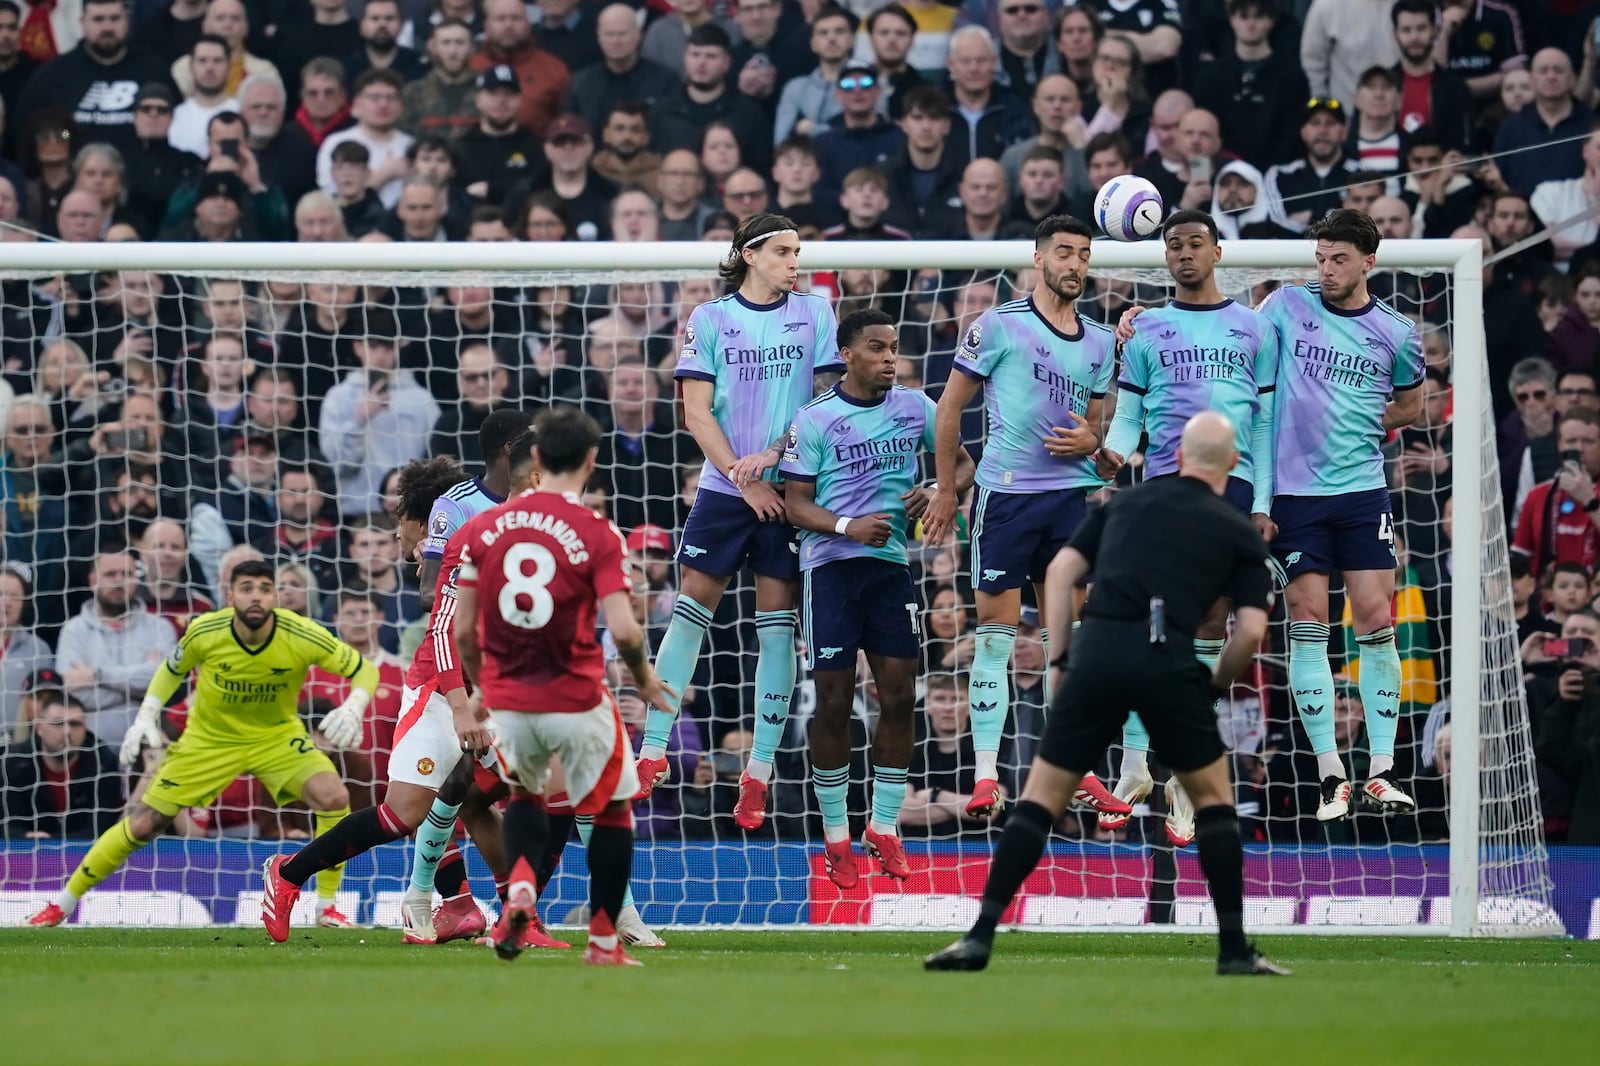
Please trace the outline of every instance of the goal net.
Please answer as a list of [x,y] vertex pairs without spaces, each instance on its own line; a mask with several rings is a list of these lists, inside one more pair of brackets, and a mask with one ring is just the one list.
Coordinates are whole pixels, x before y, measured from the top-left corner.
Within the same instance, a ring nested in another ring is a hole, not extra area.
[[[5,387],[3,653],[0,920],[18,918],[51,893],[154,770],[154,761],[124,777],[114,755],[151,671],[192,617],[224,601],[223,571],[256,552],[278,563],[280,605],[322,621],[381,665],[383,681],[360,750],[338,757],[357,807],[382,798],[405,665],[423,626],[413,566],[400,560],[390,521],[394,468],[423,455],[453,455],[478,474],[477,426],[495,407],[579,403],[607,428],[590,500],[628,533],[638,614],[658,642],[674,605],[676,538],[698,487],[699,455],[676,407],[671,376],[689,310],[721,293],[713,245],[8,245],[0,277]],[[1419,803],[1415,816],[1359,815],[1327,827],[1316,822],[1317,768],[1286,691],[1286,639],[1280,609],[1263,654],[1221,706],[1247,844],[1247,920],[1251,928],[1512,934],[1559,933],[1523,690],[1481,325],[1480,252],[1474,242],[1385,242],[1373,290],[1421,326],[1432,368],[1424,419],[1387,444],[1399,555],[1396,618],[1405,681],[1397,772]],[[999,829],[952,813],[974,782],[965,688],[976,624],[965,529],[954,548],[912,548],[927,637],[904,834],[915,873],[905,885],[875,876],[842,893],[826,879],[805,739],[816,699],[803,669],[776,769],[768,825],[747,835],[731,819],[754,716],[754,592],[747,577],[729,587],[669,750],[673,780],[640,806],[633,892],[650,923],[954,927],[970,920]],[[900,383],[938,395],[963,332],[983,311],[1032,287],[1031,243],[823,244],[806,247],[802,285],[847,310],[879,306],[900,322]],[[242,777],[83,901],[80,924],[254,924],[262,858],[305,838],[313,823],[301,807],[277,808],[262,783]],[[1101,832],[1091,814],[1069,813],[1007,920],[1033,928],[1174,928],[1212,923],[1195,852],[1167,844],[1161,788],[1122,831]],[[1159,306],[1173,295],[1158,245],[1098,243],[1081,313],[1110,324],[1129,305]],[[1037,619],[1026,613],[1015,653],[1001,783],[1016,796],[1046,717]],[[1242,302],[1312,277],[1311,247],[1301,241],[1226,244],[1222,289]],[[409,844],[392,844],[347,865],[339,907],[359,921],[394,926],[410,860]],[[1332,629],[1339,747],[1356,782],[1367,759],[1348,615]],[[854,708],[851,819],[859,838],[877,699],[863,672]],[[545,899],[550,922],[566,922],[587,898],[582,850],[576,839]],[[363,332],[389,312],[399,327],[398,367],[373,362]],[[308,722],[343,697],[337,678],[312,675],[304,701]],[[625,685],[617,693],[630,730],[642,730],[643,706]],[[963,422],[968,445],[982,449],[984,424],[976,404]],[[492,881],[472,852],[475,894],[492,904]],[[184,712],[181,693],[166,725],[177,736]],[[1115,748],[1100,772],[1115,781]]]

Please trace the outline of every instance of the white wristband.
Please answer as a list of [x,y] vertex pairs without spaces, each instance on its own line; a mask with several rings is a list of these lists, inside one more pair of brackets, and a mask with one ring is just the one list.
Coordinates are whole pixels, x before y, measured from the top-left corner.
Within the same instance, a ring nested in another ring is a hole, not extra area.
[[841,535],[846,535],[847,527],[854,518],[848,517],[840,517],[837,522],[834,528],[835,533]]

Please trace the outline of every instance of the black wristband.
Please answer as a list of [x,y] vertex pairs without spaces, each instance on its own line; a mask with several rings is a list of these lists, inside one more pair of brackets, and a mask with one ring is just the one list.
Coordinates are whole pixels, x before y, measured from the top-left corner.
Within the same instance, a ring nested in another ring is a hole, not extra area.
[[1227,698],[1231,692],[1231,684],[1226,686],[1220,687],[1212,680],[1208,685],[1213,702]]
[[930,790],[928,802],[930,804],[937,804],[942,791],[940,788],[935,787]]
[[1067,667],[1067,663],[1069,656],[1069,650],[1064,650],[1049,663],[1051,668],[1064,669]]

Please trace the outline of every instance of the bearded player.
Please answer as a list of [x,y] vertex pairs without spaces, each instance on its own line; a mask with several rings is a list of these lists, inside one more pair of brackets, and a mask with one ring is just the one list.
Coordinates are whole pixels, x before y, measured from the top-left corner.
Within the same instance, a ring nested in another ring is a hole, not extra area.
[[633,847],[632,801],[640,785],[620,713],[604,682],[604,654],[597,633],[597,606],[644,702],[659,707],[673,697],[650,668],[644,634],[632,612],[632,584],[623,538],[614,525],[583,505],[581,496],[594,469],[600,438],[599,425],[576,408],[560,405],[541,414],[535,424],[535,460],[541,487],[469,521],[462,529],[455,637],[464,673],[480,689],[482,704],[472,710],[476,727],[461,735],[462,750],[487,749],[492,740],[511,794],[503,815],[503,845],[513,867],[506,902],[489,943],[508,962],[522,952],[521,933],[537,919],[537,868],[546,852],[549,830],[545,796],[552,758],[560,759],[573,811],[595,817],[587,854],[591,879],[589,939],[583,960],[592,965],[640,965],[624,952],[616,927],[628,881]]
[[[978,495],[972,513],[972,570],[979,624],[968,686],[977,781],[966,814],[994,818],[1005,805],[998,779],[998,758],[1008,714],[1010,663],[1022,606],[1022,586],[1031,583],[1042,616],[1046,610],[1044,579],[1047,566],[1085,519],[1088,493],[1103,485],[1091,457],[1100,446],[1105,396],[1114,374],[1115,354],[1111,331],[1079,315],[1075,306],[1087,280],[1091,250],[1091,228],[1069,215],[1049,215],[1036,226],[1034,263],[1040,277],[1030,295],[986,311],[961,339],[952,372],[937,406],[937,483],[924,524],[928,544],[938,545],[953,522],[958,504],[955,470],[962,453],[959,421],[970,400],[982,389],[987,410],[988,442],[977,470]],[[1132,809],[1111,796],[1093,774],[1087,774],[1073,798],[1102,812],[1124,814]]]
[[[331,748],[347,751],[361,739],[364,713],[378,685],[378,668],[321,626],[278,606],[273,566],[256,560],[239,563],[229,578],[229,607],[197,617],[153,676],[136,717],[121,745],[120,765],[131,766],[144,746],[163,747],[160,713],[193,669],[198,675],[185,733],[167,752],[144,795],[131,804],[126,815],[96,841],[54,901],[25,921],[28,926],[59,926],[86,892],[117,870],[131,855],[168,829],[180,810],[209,806],[230,783],[246,772],[257,778],[280,804],[302,800],[314,811],[319,841],[324,840],[350,815],[348,793],[333,763],[317,746],[299,716],[299,699],[307,668],[314,664],[352,683],[350,695],[321,721],[320,732]],[[341,853],[318,881],[319,926],[349,927],[350,922],[333,907],[344,858]],[[286,907],[279,917],[286,938],[290,915]]]

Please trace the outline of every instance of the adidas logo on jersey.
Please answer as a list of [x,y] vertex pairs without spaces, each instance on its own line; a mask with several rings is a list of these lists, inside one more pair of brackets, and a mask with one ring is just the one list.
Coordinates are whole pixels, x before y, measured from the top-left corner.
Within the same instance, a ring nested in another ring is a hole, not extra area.
[[761,714],[762,721],[771,725],[779,725],[785,720],[785,715],[773,713],[774,714]]
[[1307,715],[1314,716],[1319,715],[1326,710],[1326,705],[1308,705],[1302,708],[1302,712]]

